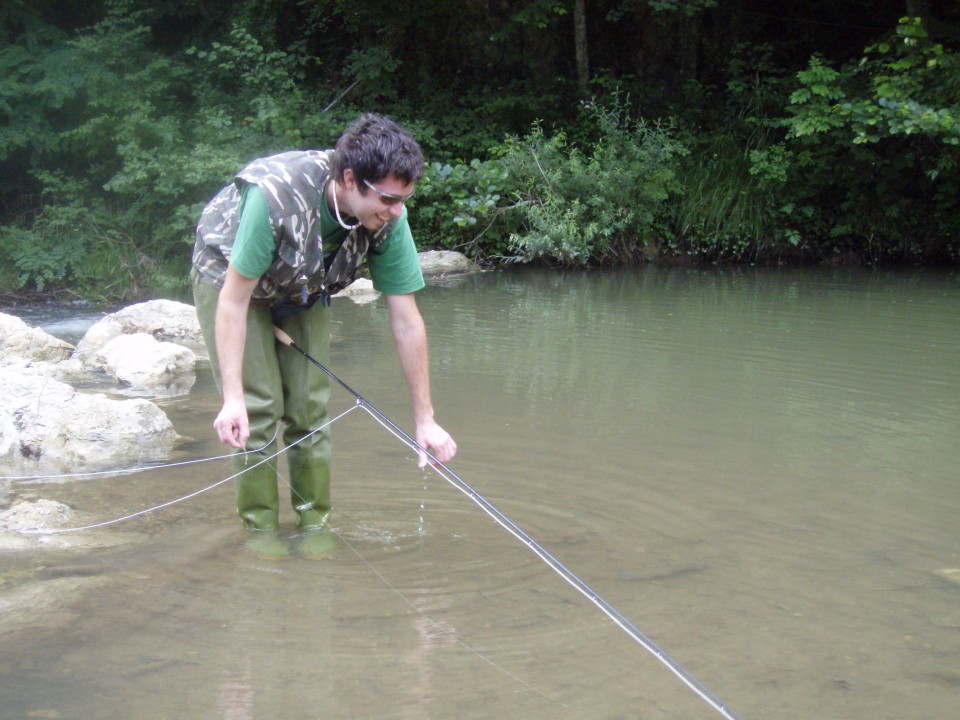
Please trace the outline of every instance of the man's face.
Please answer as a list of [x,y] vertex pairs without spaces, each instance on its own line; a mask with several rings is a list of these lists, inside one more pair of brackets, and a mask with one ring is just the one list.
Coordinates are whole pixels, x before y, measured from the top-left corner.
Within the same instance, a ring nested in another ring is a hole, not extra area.
[[352,170],[348,168],[344,173],[344,184],[348,192],[349,208],[345,210],[355,217],[367,230],[375,231],[392,218],[398,218],[403,214],[404,200],[413,195],[415,183],[405,183],[392,175],[372,183],[357,182]]

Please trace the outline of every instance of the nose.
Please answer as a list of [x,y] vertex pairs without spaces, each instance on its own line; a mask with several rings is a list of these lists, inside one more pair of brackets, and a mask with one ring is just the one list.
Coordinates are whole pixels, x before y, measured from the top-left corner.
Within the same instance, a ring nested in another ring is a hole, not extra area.
[[402,214],[404,206],[404,202],[400,201],[392,204],[389,207],[389,211],[392,216],[399,218]]

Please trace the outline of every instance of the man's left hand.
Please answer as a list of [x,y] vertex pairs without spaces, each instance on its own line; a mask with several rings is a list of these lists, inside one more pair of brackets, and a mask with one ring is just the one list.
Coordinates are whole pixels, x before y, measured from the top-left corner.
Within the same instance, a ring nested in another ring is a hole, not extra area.
[[[417,424],[416,433],[416,441],[423,448],[429,451],[441,463],[445,463],[453,458],[457,450],[457,445],[451,436],[440,426],[436,422],[430,421]],[[419,452],[419,468],[424,468],[430,460],[426,454]]]

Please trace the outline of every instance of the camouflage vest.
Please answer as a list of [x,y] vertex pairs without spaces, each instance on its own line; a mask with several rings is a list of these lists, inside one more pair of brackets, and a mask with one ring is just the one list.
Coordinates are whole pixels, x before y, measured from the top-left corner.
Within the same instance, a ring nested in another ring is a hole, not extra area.
[[326,199],[322,189],[329,176],[329,159],[332,151],[309,150],[288,152],[256,160],[242,170],[231,184],[221,190],[204,209],[197,227],[192,266],[204,280],[222,288],[231,251],[239,224],[238,209],[244,184],[254,184],[260,187],[266,199],[278,252],[276,260],[259,280],[251,300],[263,304],[277,304],[285,299],[303,305],[319,296],[334,294],[352,282],[369,250],[378,246],[388,237],[396,221],[390,221],[373,233],[361,225],[350,231],[337,252],[329,268],[325,272],[321,230],[321,208]]

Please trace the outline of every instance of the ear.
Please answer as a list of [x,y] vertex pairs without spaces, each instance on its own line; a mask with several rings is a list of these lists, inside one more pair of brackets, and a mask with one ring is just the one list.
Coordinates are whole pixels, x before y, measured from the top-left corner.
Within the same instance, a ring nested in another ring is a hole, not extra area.
[[347,168],[343,170],[344,187],[349,190],[355,190],[357,186],[356,178],[352,168]]

